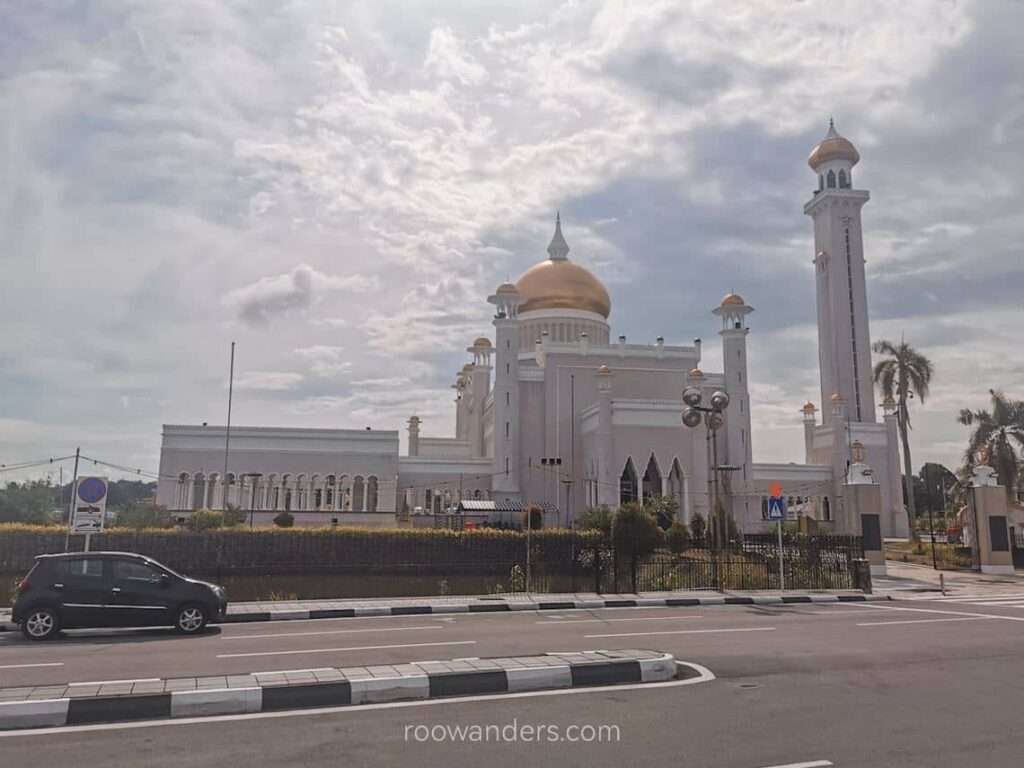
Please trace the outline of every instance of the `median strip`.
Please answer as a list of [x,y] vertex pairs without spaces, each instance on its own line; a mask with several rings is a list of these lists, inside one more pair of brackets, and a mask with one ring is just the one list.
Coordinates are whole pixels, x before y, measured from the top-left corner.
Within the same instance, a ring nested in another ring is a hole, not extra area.
[[183,678],[132,683],[108,689],[91,690],[64,685],[41,688],[0,688],[0,730],[188,717],[255,713],[284,710],[344,706],[436,698],[502,694],[578,687],[663,682],[676,678],[676,664],[672,655],[647,649],[553,653],[534,656],[418,662],[405,664],[257,673],[203,678]]

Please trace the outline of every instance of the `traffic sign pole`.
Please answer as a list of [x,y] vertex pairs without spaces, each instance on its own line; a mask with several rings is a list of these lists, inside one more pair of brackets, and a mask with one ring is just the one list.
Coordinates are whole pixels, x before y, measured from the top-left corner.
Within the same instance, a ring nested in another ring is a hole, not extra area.
[[[782,520],[778,520],[778,588],[780,592],[785,592],[785,556],[782,550]],[[87,538],[85,541],[89,541]]]
[[65,542],[65,552],[69,551],[70,536],[73,524],[74,508],[76,503],[77,485],[77,476],[80,453],[80,447],[76,447],[73,477],[71,484],[69,504],[68,509],[67,530]]

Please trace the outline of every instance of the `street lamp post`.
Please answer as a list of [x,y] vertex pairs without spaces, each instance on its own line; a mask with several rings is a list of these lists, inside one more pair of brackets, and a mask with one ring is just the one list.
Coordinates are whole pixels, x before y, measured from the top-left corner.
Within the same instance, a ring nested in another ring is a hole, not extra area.
[[713,545],[716,549],[721,548],[725,541],[727,532],[724,516],[718,510],[718,477],[717,432],[724,424],[724,413],[730,402],[729,394],[718,389],[710,396],[710,407],[701,405],[703,396],[699,387],[691,386],[683,390],[682,397],[685,407],[682,413],[682,421],[685,426],[696,429],[703,422],[707,432],[707,438],[711,445],[711,465],[709,469],[712,478],[711,511],[709,516],[712,523],[711,528],[713,532]]

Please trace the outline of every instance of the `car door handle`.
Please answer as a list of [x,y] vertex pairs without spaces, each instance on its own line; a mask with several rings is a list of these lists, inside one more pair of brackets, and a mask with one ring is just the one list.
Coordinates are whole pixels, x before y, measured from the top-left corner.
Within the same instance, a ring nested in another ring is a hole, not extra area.
[[62,583],[54,583],[51,587],[55,590],[63,590],[65,585]]
[[111,592],[115,594],[119,594],[122,590],[118,587],[112,587]]

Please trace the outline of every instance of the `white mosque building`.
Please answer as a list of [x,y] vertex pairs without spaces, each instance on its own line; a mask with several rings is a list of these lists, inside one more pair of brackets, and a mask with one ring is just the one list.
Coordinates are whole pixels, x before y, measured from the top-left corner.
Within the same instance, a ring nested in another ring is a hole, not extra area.
[[[611,333],[611,298],[599,279],[573,260],[558,217],[546,258],[527,270],[516,283],[502,283],[487,300],[494,306],[493,336],[480,335],[467,349],[471,358],[455,376],[455,432],[447,437],[427,437],[417,416],[408,419],[408,455],[399,455],[398,431],[233,427],[226,475],[224,471],[224,427],[164,425],[158,503],[178,511],[222,507],[224,500],[252,512],[258,524],[266,524],[281,511],[291,511],[299,525],[347,524],[388,526],[405,524],[419,512],[440,514],[459,509],[499,516],[533,502],[545,507],[549,523],[565,525],[589,507],[673,496],[685,521],[698,512],[707,518],[714,493],[746,533],[766,529],[768,488],[777,481],[788,498],[790,513],[815,519],[827,530],[843,519],[844,490],[852,463],[868,465],[882,497],[881,533],[885,536],[906,535],[897,449],[895,405],[885,402],[880,421],[874,398],[860,211],[870,194],[853,186],[853,171],[860,154],[830,123],[829,132],[810,154],[809,165],[818,177],[818,187],[804,207],[814,226],[821,409],[809,402],[802,409],[805,440],[805,464],[753,463],[747,346],[751,308],[738,293],[729,293],[711,312],[720,320],[723,371],[701,370],[702,341],[686,346],[635,344]],[[721,427],[710,436],[702,423],[693,429],[682,424],[682,390],[697,387],[706,406],[716,390],[729,395]],[[719,468],[716,488],[711,467]]]

